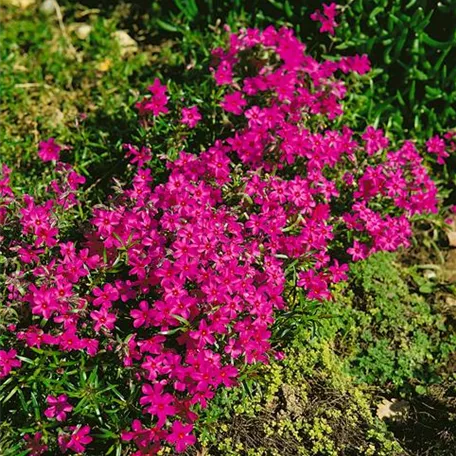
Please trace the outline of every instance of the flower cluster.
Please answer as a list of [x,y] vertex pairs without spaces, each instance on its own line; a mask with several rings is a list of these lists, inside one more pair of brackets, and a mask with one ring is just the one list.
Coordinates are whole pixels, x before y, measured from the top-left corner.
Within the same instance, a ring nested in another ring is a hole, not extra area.
[[321,23],[320,32],[323,33],[327,32],[333,36],[335,32],[335,29],[338,25],[335,20],[338,13],[336,12],[337,7],[336,3],[333,2],[329,4],[323,4],[323,13],[317,9],[312,15],[311,13],[311,18],[313,21],[317,21]]
[[136,104],[137,110],[138,108],[140,114],[152,113],[155,117],[161,114],[166,114],[170,111],[168,110],[167,105],[169,98],[167,95],[167,87],[161,83],[157,77],[154,81],[153,85],[149,86],[148,89],[152,95],[144,99]]
[[449,131],[442,137],[436,135],[429,139],[426,143],[426,147],[428,152],[437,156],[437,163],[441,165],[445,164],[446,160],[450,155],[449,151],[454,152],[456,149],[456,131]]
[[[85,180],[68,165],[56,163],[58,178],[50,184],[48,201],[38,202],[29,195],[15,196],[9,184],[9,169],[4,168],[0,186],[0,217],[4,226],[20,236],[1,239],[13,261],[6,282],[8,304],[28,312],[32,317],[9,329],[17,338],[15,349],[0,350],[0,378],[22,367],[16,352],[49,347],[62,352],[97,358],[113,352],[141,389],[139,404],[142,412],[122,434],[123,441],[136,445],[134,456],[155,454],[167,443],[179,453],[196,441],[192,432],[198,409],[205,407],[218,388],[235,386],[243,365],[269,361],[271,328],[275,313],[285,307],[283,292],[294,285],[304,288],[309,299],[331,299],[331,284],[345,280],[349,262],[362,259],[375,252],[409,245],[412,215],[436,211],[436,189],[413,142],[407,141],[392,151],[385,132],[370,126],[359,136],[347,126],[335,130],[329,127],[331,120],[341,116],[347,88],[342,78],[348,72],[364,74],[370,66],[365,55],[320,62],[305,53],[306,48],[289,29],[269,27],[263,31],[252,28],[230,36],[228,49],[215,48],[213,73],[216,84],[224,89],[219,108],[232,120],[232,134],[209,145],[198,155],[182,151],[174,161],[167,161],[166,181],[155,182],[150,164],[153,154],[148,146],[123,145],[135,175],[128,186],[119,185],[106,203],[90,209],[90,226],[72,240],[60,233],[60,214],[77,206],[79,188]],[[92,441],[90,425],[73,421],[55,438],[61,451],[83,452]],[[137,104],[141,116],[168,115],[168,88],[156,78],[148,97]],[[74,420],[75,414],[66,394],[47,395],[44,415],[50,420]],[[202,119],[197,106],[182,109],[181,122],[194,129]],[[27,439],[31,454],[41,454],[49,443],[38,433]],[[443,157],[441,142],[434,140],[427,147]],[[324,15],[333,22],[336,10],[328,6]],[[56,154],[47,153],[46,157],[56,161]]]

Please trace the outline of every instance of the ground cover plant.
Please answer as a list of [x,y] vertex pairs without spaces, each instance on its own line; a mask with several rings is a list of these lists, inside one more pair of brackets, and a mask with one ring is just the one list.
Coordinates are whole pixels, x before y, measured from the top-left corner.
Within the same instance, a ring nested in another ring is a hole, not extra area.
[[[220,25],[208,34],[207,51],[186,64],[187,77],[174,72],[169,47],[162,45],[156,58],[163,75],[154,73],[144,55],[111,40],[114,24],[95,19],[90,45],[83,41],[77,50],[61,23],[48,71],[93,101],[94,107],[75,99],[73,119],[59,128],[42,114],[35,136],[26,135],[11,124],[5,130],[4,163],[1,174],[1,281],[0,352],[1,450],[6,454],[145,454],[195,452],[194,448],[226,454],[279,454],[285,441],[290,454],[404,454],[399,442],[373,415],[374,397],[363,385],[376,385],[391,393],[421,392],[441,378],[456,344],[449,318],[436,313],[395,274],[381,276],[394,258],[383,254],[411,246],[414,223],[444,226],[437,214],[441,202],[449,203],[449,189],[439,198],[431,169],[439,169],[438,186],[448,174],[445,165],[456,145],[450,127],[429,137],[407,138],[401,128],[394,128],[395,136],[356,114],[360,87],[370,81],[372,71],[369,56],[313,53],[291,27],[271,26],[260,28]],[[40,35],[50,37],[49,19],[44,16],[38,28],[30,17],[25,30],[6,29],[4,58],[14,63],[3,81],[28,104],[27,82],[16,82],[22,55],[13,44],[26,36],[27,47],[39,45]],[[308,14],[322,35],[333,35],[344,21],[343,9],[332,3]],[[98,67],[86,82],[85,51],[96,43]],[[238,435],[234,447],[230,428],[234,416],[250,431]],[[341,402],[350,402],[347,421],[342,420]],[[37,75],[48,56],[38,51]],[[345,352],[340,361],[329,361],[333,350]],[[23,117],[20,104],[6,116]],[[302,374],[305,380],[299,389],[291,378]],[[177,8],[184,16],[189,7],[176,1]],[[211,434],[214,424],[225,420],[224,427]],[[110,77],[128,96],[110,87]],[[261,415],[259,421],[249,421],[253,409]],[[271,439],[274,429],[285,435],[278,440]],[[72,50],[74,56],[61,56],[59,49]],[[14,153],[23,143],[25,157]],[[323,404],[310,414],[309,404]],[[196,45],[189,33],[186,46]],[[103,120],[113,128],[103,131]],[[133,87],[129,79],[140,74]],[[335,406],[324,413],[327,402]]]

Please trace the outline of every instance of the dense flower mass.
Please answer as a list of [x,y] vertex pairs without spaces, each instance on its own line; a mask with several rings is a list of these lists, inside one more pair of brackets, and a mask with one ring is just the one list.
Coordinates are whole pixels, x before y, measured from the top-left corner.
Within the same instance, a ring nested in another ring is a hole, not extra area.
[[[20,341],[0,352],[0,378],[22,367],[16,354],[45,347],[95,358],[113,354],[131,375],[131,382],[141,385],[138,405],[143,413],[122,432],[122,440],[135,445],[134,456],[155,454],[166,444],[181,452],[194,443],[193,426],[198,408],[204,408],[220,387],[234,387],[244,364],[266,363],[271,352],[270,337],[275,313],[285,307],[284,290],[296,286],[303,288],[310,300],[331,300],[331,284],[347,279],[348,262],[362,260],[374,252],[395,250],[410,243],[412,216],[437,211],[437,192],[414,142],[406,141],[398,148],[390,148],[390,141],[383,130],[369,126],[359,136],[347,126],[331,130],[331,120],[341,117],[347,88],[342,76],[350,72],[364,75],[370,66],[366,56],[345,57],[335,61],[317,61],[305,52],[306,48],[288,28],[249,29],[230,36],[228,48],[213,50],[215,84],[224,89],[219,108],[237,124],[230,135],[205,146],[199,155],[182,150],[175,161],[168,160],[166,181],[156,183],[150,164],[153,155],[149,146],[125,144],[126,156],[135,172],[130,185],[118,186],[106,203],[92,208],[89,226],[73,240],[61,234],[59,214],[78,205],[78,193],[85,180],[67,164],[57,163],[58,179],[50,185],[51,198],[41,202],[29,195],[14,195],[9,182],[10,169],[4,167],[0,182],[0,219],[10,233],[20,230],[22,239],[3,236],[2,245],[12,258],[6,285],[9,305],[28,311],[30,318],[9,329]],[[73,421],[57,435],[44,437],[40,432],[27,439],[31,454],[42,454],[53,437],[61,451],[83,452],[96,436],[87,424]],[[149,95],[136,105],[141,116],[154,118],[172,111],[167,87],[156,78]],[[67,395],[50,391],[43,406],[47,420],[70,421],[75,413]],[[180,121],[193,129],[203,120],[197,106],[181,109]],[[443,161],[449,138],[431,138],[426,147]],[[325,5],[324,14],[316,16],[331,34],[335,25],[335,7]],[[59,156],[42,146],[48,160]]]

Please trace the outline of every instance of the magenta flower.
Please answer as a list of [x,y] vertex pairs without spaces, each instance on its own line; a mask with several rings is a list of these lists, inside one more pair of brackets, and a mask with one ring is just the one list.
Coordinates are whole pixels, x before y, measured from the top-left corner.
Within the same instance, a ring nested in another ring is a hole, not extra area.
[[71,450],[77,453],[81,453],[85,452],[87,446],[93,439],[89,436],[90,430],[90,426],[87,425],[83,426],[70,426],[68,429],[73,432],[70,434],[59,434],[58,441],[59,445],[62,452],[66,452],[67,450]]
[[227,61],[222,61],[218,66],[214,74],[214,78],[216,82],[217,85],[227,85],[232,83],[233,81],[233,68],[232,63],[231,63]]
[[53,418],[55,417],[57,421],[66,421],[66,413],[73,411],[73,406],[68,403],[68,395],[63,394],[56,397],[49,395],[46,400],[50,407],[47,408],[44,413],[48,418]]
[[139,309],[135,309],[130,311],[130,315],[134,320],[133,325],[136,329],[144,325],[147,326],[149,325],[151,317],[151,311],[147,302],[148,301],[141,301],[139,305]]
[[[277,310],[284,309],[290,269],[297,271],[298,286],[308,299],[330,300],[334,284],[347,279],[349,264],[379,251],[391,251],[410,244],[412,215],[437,212],[437,187],[432,181],[413,141],[403,141],[401,147],[392,151],[384,131],[368,125],[361,137],[344,124],[326,122],[343,114],[344,99],[351,88],[343,76],[347,73],[363,74],[371,68],[367,55],[315,60],[291,29],[269,27],[262,31],[253,27],[231,34],[226,48],[215,49],[213,74],[220,93],[222,110],[237,115],[236,125],[223,125],[223,136],[199,151],[177,152],[173,160],[163,157],[165,170],[156,180],[149,163],[153,154],[146,146],[125,144],[129,170],[115,182],[115,191],[94,207],[85,207],[91,215],[88,225],[69,226],[72,214],[87,201],[79,200],[78,189],[85,181],[70,165],[58,162],[46,198],[21,195],[11,189],[9,168],[0,166],[0,222],[14,238],[0,236],[13,266],[5,269],[2,292],[8,305],[19,308],[17,324],[7,324],[7,339],[24,346],[71,352],[72,357],[103,355],[131,371],[132,387],[142,388],[139,402],[145,423],[135,419],[121,437],[137,446],[131,455],[157,454],[167,441],[179,453],[196,441],[192,433],[197,410],[205,407],[221,388],[235,386],[242,366],[282,357],[271,348],[271,330]],[[157,79],[149,88],[150,94],[137,104],[141,115],[155,116],[168,112],[167,88]],[[91,441],[89,425],[65,429],[57,438],[62,451],[83,452]],[[62,422],[73,409],[66,396],[48,396],[45,416]],[[429,140],[426,148],[440,160],[456,147],[454,131]],[[313,17],[322,22],[322,31],[335,32],[337,9],[333,2]],[[0,378],[21,365],[15,350],[0,350]],[[176,111],[184,124],[193,129],[202,118],[196,106]],[[39,146],[44,160],[58,160],[57,144],[52,139]],[[32,454],[42,454],[41,435],[26,439]],[[339,264],[335,257],[342,248],[352,257],[350,262]]]
[[190,128],[194,128],[199,122],[202,118],[201,114],[199,112],[197,107],[195,106],[191,106],[193,107],[186,108],[182,108],[182,116],[181,123],[185,124]]
[[240,115],[243,113],[243,109],[247,104],[247,103],[242,94],[242,92],[237,91],[232,93],[224,95],[224,99],[221,103],[222,108],[226,111],[232,113],[236,115]]
[[123,144],[123,148],[127,150],[126,157],[130,158],[130,162],[137,165],[139,167],[143,166],[143,165],[151,160],[152,156],[151,150],[146,147],[136,148],[130,144]]
[[13,348],[8,351],[0,350],[0,378],[6,377],[10,373],[12,369],[20,367],[22,363],[19,359],[16,359],[17,353]]
[[232,387],[236,385],[237,383],[235,379],[236,379],[239,373],[238,369],[234,366],[228,365],[229,366],[222,367],[217,374],[217,381],[219,381],[226,387]]
[[371,64],[367,55],[363,54],[364,55],[356,55],[352,56],[342,57],[339,62],[339,69],[345,73],[354,72],[362,75],[370,71],[371,67]]
[[40,456],[48,450],[48,446],[42,443],[41,444],[42,433],[40,432],[36,432],[33,437],[33,438],[28,434],[24,434],[24,439],[27,443],[26,448],[31,451],[27,454],[30,456]]
[[108,330],[113,330],[115,326],[115,322],[118,318],[113,314],[107,312],[106,308],[103,308],[99,311],[92,311],[89,316],[95,321],[94,328],[95,332],[99,332],[102,327]]
[[168,393],[163,393],[164,384],[156,383],[152,386],[146,383],[142,387],[142,391],[144,395],[140,399],[140,404],[143,405],[150,404],[146,409],[147,412],[157,417],[158,420],[157,425],[160,429],[163,426],[168,416],[172,416],[176,413],[176,409],[174,405],[174,396]]
[[45,141],[41,141],[39,144],[38,154],[42,161],[46,162],[51,161],[55,161],[59,160],[60,152],[63,147],[56,143],[54,138],[51,138]]
[[112,302],[118,301],[119,297],[119,293],[117,288],[108,283],[104,285],[103,289],[97,288],[99,287],[94,288],[93,293],[96,297],[93,302],[93,305],[108,308],[112,307]]
[[449,157],[449,153],[446,150],[446,146],[444,140],[437,135],[435,135],[426,142],[426,147],[428,152],[437,155],[437,163],[442,165],[445,164],[445,160]]
[[174,421],[172,427],[172,432],[168,435],[167,440],[171,443],[173,443],[177,452],[183,452],[188,446],[193,445],[196,441],[195,436],[191,434],[193,427],[191,424],[185,425],[179,421]]
[[152,113],[153,116],[157,116],[161,114],[165,114],[169,112],[168,108],[166,107],[168,100],[166,93],[167,89],[166,85],[162,85],[159,79],[157,77],[154,81],[153,85],[149,86],[148,89],[151,93],[151,98],[144,98],[142,101],[137,103],[136,105],[141,115]]
[[360,243],[359,241],[355,240],[353,245],[352,247],[347,249],[347,253],[349,253],[352,257],[353,261],[357,261],[365,259],[368,255],[368,249],[366,245]]
[[362,139],[366,141],[366,150],[368,155],[372,155],[380,150],[385,148],[389,145],[389,141],[384,135],[383,131],[380,129],[376,129],[370,126],[366,128],[366,132],[362,135]]
[[127,441],[133,440],[137,446],[137,447],[141,449],[138,453],[134,453],[135,456],[147,454],[153,455],[159,452],[161,445],[161,441],[166,437],[166,432],[156,427],[152,428],[153,429],[144,428],[142,424],[139,420],[136,419],[132,421],[132,431],[124,431],[121,435],[122,440]]
[[205,320],[201,320],[199,326],[198,330],[192,331],[189,334],[192,339],[195,339],[200,347],[204,347],[207,344],[215,344],[215,338],[211,329]]
[[327,32],[333,36],[335,32],[334,29],[339,25],[335,22],[335,18],[338,14],[336,10],[338,4],[334,3],[328,4],[323,4],[323,13],[317,9],[311,16],[312,21],[318,21],[321,23],[320,32],[322,33]]
[[73,325],[60,335],[58,340],[59,346],[62,350],[66,351],[79,350],[84,346],[83,342],[76,334],[76,329]]

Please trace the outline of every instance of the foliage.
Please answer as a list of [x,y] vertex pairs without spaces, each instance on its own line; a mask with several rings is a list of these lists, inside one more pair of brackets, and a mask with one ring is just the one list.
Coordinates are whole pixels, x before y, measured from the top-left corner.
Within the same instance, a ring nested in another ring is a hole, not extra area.
[[319,337],[332,342],[336,351],[345,359],[346,368],[359,382],[380,386],[383,390],[406,395],[414,390],[423,391],[426,385],[438,382],[445,376],[446,366],[456,348],[456,341],[453,319],[441,311],[438,307],[412,291],[407,281],[410,272],[401,265],[394,254],[380,253],[362,262],[351,265],[351,285],[341,284],[335,295],[335,302],[321,307],[318,311],[329,316],[319,327]]
[[390,382],[396,387],[407,383],[418,390],[422,390],[422,384],[432,383],[438,380],[438,371],[447,364],[448,358],[456,349],[456,339],[454,331],[453,322],[437,309],[432,307],[423,297],[410,292],[407,283],[404,279],[408,271],[401,270],[400,266],[390,267],[394,259],[389,255],[380,254],[376,259],[362,264],[353,265],[354,282],[358,285],[354,290],[353,301],[357,310],[363,309],[363,316],[366,320],[364,324],[359,319],[355,324],[359,327],[358,342],[360,352],[356,354],[353,369],[354,375],[362,381],[379,384]]
[[172,36],[195,36],[220,19],[237,28],[239,24],[264,27],[272,23],[292,25],[302,39],[309,43],[313,52],[328,54],[335,49],[345,55],[367,53],[377,70],[366,98],[368,102],[366,112],[357,114],[371,122],[379,121],[388,125],[396,131],[413,130],[424,138],[445,131],[455,118],[454,104],[456,95],[455,70],[447,64],[455,59],[456,39],[454,24],[456,12],[450,0],[442,1],[437,4],[423,0],[413,0],[408,2],[380,0],[354,0],[340,3],[343,16],[333,37],[316,33],[319,27],[310,17],[312,12],[321,6],[321,2],[314,0],[304,2],[289,0],[284,1],[220,2],[189,0],[176,0],[171,3],[156,1],[151,9],[156,13],[145,26],[152,36],[158,28]]
[[401,455],[406,454],[380,421],[372,415],[373,398],[365,387],[356,386],[351,378],[343,369],[343,365],[326,342],[310,342],[294,341],[300,347],[288,349],[284,360],[262,368],[256,378],[243,382],[243,388],[218,395],[202,417],[201,442],[208,456],[229,455],[323,455]]

